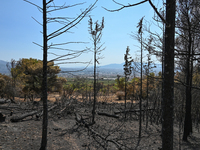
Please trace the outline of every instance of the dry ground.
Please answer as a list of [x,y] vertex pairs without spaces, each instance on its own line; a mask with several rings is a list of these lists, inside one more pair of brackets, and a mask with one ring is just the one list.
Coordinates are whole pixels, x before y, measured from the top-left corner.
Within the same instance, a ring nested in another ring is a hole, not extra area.
[[[124,120],[124,114],[119,115],[119,118],[115,118],[98,115],[96,115],[96,124],[90,127],[90,131],[82,124],[77,123],[75,119],[75,114],[80,114],[85,122],[90,122],[91,112],[92,108],[90,103],[77,101],[73,99],[66,105],[62,104],[61,102],[56,104],[50,101],[48,105],[57,105],[56,108],[49,112],[48,135],[48,139],[47,150],[95,150],[97,149],[102,150],[107,148],[109,150],[116,150],[118,145],[122,149],[153,150],[157,150],[161,148],[161,125],[149,122],[147,129],[144,121],[143,125],[142,136],[138,145],[138,118],[137,114],[128,114],[126,120]],[[40,149],[42,125],[42,117],[38,121],[35,116],[26,118],[22,121],[14,123],[10,122],[10,112],[13,111],[13,115],[22,114],[32,109],[31,103],[17,101],[17,104],[9,103],[1,105],[0,106],[7,106],[9,109],[0,109],[0,112],[6,115],[6,121],[0,123],[0,150],[36,150]],[[190,137],[188,142],[184,142],[180,139],[182,136],[182,132],[176,124],[174,130],[174,150],[200,150],[200,133],[195,130],[192,136]],[[101,102],[97,104],[97,112],[106,112],[113,115],[115,111],[123,110],[123,103],[115,102],[109,103]],[[39,108],[32,108],[35,109],[41,109],[42,104],[40,104]]]

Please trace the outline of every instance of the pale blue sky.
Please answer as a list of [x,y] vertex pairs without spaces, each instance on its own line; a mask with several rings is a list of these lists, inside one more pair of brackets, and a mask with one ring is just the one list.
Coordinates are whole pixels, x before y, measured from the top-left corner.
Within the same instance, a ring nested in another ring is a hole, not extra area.
[[[33,58],[42,59],[43,54],[41,48],[32,43],[37,42],[38,44],[42,44],[42,34],[39,32],[42,31],[42,26],[35,22],[31,17],[35,18],[42,23],[42,15],[37,8],[22,0],[1,0],[0,11],[0,60],[9,61],[12,59],[18,60],[21,58]],[[124,56],[127,45],[130,47],[130,53],[133,58],[136,58],[136,53],[139,48],[135,46],[139,43],[130,37],[130,32],[137,32],[136,26],[140,19],[144,16],[146,20],[151,20],[154,13],[148,2],[138,6],[124,9],[118,12],[109,12],[103,9],[102,6],[111,9],[116,9],[121,6],[115,4],[112,0],[99,0],[96,5],[96,7],[90,14],[94,22],[98,19],[100,23],[103,16],[105,20],[105,27],[103,30],[102,42],[106,48],[102,53],[104,59],[100,60],[100,65],[104,65],[114,63],[120,63],[124,62]],[[91,42],[88,44],[77,44],[67,45],[66,48],[77,49],[83,49],[86,47],[92,47],[92,43],[91,38],[88,32],[88,21],[89,17],[85,17],[83,21],[70,31],[74,33],[67,33],[58,38],[57,38],[49,42],[57,43],[61,42],[80,42],[78,41]],[[59,11],[57,15],[68,17],[74,17],[80,13],[80,9],[83,9],[96,0],[85,0],[87,3],[80,6],[74,7],[63,11]],[[93,57],[92,53],[87,53],[78,58],[79,61],[88,61],[94,58]],[[80,2],[85,2],[82,0],[67,0],[66,5],[70,4],[74,4]],[[59,26],[53,25],[48,25],[48,31],[49,33]],[[139,0],[123,0],[123,4],[139,2]],[[29,0],[41,6],[43,0]],[[160,5],[158,0],[153,1],[156,6]],[[65,66],[70,67],[74,66],[73,63]],[[66,54],[66,52],[56,52],[59,54]],[[50,59],[55,58],[50,55],[47,57]],[[122,2],[122,0],[118,0],[118,2]],[[62,0],[62,5],[65,1]],[[60,0],[55,0],[56,2]]]

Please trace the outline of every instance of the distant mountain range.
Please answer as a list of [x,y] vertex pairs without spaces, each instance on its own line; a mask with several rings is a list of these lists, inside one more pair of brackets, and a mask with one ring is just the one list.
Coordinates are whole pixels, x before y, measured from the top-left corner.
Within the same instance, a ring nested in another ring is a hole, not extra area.
[[122,64],[110,64],[102,66],[100,66],[100,68],[109,69],[123,69],[123,67],[124,63],[120,63]]
[[[124,73],[124,63],[120,63],[122,64],[110,64],[102,66],[97,66],[97,70],[98,74],[103,75],[110,75],[114,76],[119,75],[123,75]],[[92,76],[93,74],[93,67],[89,67],[86,69],[80,72],[74,72],[78,70],[84,69],[84,67],[80,68],[79,67],[77,68],[66,68],[62,67],[61,70],[61,71],[66,72],[70,72],[71,70],[73,74],[78,75],[87,75]],[[154,64],[155,68],[152,68],[150,72],[155,72],[153,73],[158,74],[161,70],[162,72],[162,65],[160,64]],[[133,65],[139,66],[141,64],[139,63],[134,63]],[[140,74],[136,72],[136,75],[138,75]]]
[[[97,69],[99,73],[104,74],[110,74],[108,73],[117,74],[115,75],[120,74],[118,75],[122,74],[122,76],[124,72],[123,67],[124,69],[124,63],[118,64],[113,63],[115,64],[110,64],[102,66],[97,66]],[[9,74],[9,72],[6,66],[6,65],[8,62],[1,60],[0,61],[0,73],[5,74]],[[61,67],[61,71],[63,72],[67,71],[68,72],[70,71],[75,72],[75,71],[84,69],[84,67],[80,67],[72,68]],[[76,74],[93,74],[93,67],[88,67],[88,68],[82,71],[80,71]],[[160,64],[155,64],[156,67],[151,70],[156,73],[156,74],[162,70],[162,65]],[[139,63],[135,63],[135,65],[139,66],[141,64]]]
[[[124,66],[124,63],[120,63],[122,64],[110,64],[102,66],[101,66],[98,68],[105,69],[119,69],[123,70]],[[151,66],[155,66],[156,67],[152,69],[152,71],[157,73],[162,70],[162,65],[160,64],[154,64]],[[140,66],[140,63],[137,62],[133,64],[134,67],[134,64],[138,66]],[[145,63],[144,64],[145,66]]]

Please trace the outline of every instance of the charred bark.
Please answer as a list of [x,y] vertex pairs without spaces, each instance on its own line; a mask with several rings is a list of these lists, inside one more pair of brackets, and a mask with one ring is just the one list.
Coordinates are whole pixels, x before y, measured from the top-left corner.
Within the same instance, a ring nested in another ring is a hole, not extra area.
[[98,115],[100,115],[114,118],[119,118],[119,116],[111,114],[100,112],[98,112]]
[[42,138],[40,150],[46,150],[47,140],[47,133],[48,119],[48,115],[47,94],[47,17],[46,4],[47,6],[46,0],[43,0],[43,74],[42,91],[43,108],[43,116],[42,133]]
[[165,57],[164,64],[164,85],[162,107],[163,108],[162,113],[162,150],[173,150],[173,131],[174,111],[174,46],[175,26],[175,12],[176,0],[166,0],[166,24],[167,22],[165,29],[165,48],[164,59]]
[[31,111],[33,112],[29,112],[18,116],[15,116],[11,117],[10,121],[13,122],[18,122],[22,120],[27,117],[35,115],[36,114],[40,112],[37,111]]

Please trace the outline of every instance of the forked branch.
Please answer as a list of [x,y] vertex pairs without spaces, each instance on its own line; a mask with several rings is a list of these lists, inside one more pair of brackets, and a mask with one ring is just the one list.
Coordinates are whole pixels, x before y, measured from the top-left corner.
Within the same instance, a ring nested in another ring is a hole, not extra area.
[[117,9],[111,10],[104,7],[103,8],[108,11],[112,12],[119,11],[125,8],[136,6],[144,3],[148,1],[149,3],[156,13],[165,24],[167,24],[166,20],[164,18],[158,11],[154,4],[153,4],[151,0],[144,0],[137,3],[132,4],[124,5],[120,3],[115,1],[116,0],[113,0],[113,2],[119,5],[121,5],[121,7]]

